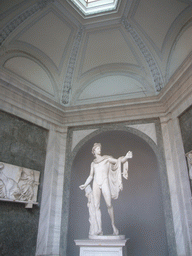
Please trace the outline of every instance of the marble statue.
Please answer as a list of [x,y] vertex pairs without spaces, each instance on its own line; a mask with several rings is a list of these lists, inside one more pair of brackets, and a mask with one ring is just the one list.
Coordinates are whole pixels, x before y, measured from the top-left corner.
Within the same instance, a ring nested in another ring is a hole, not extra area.
[[90,224],[89,235],[91,236],[99,233],[99,229],[96,217],[96,214],[94,200],[93,193],[92,189],[90,185],[88,185],[85,189],[85,194],[88,199],[87,208],[88,206],[89,214],[89,220]]
[[[114,213],[113,208],[111,203],[111,199],[118,199],[119,191],[123,189],[122,180],[122,174],[125,179],[128,179],[128,159],[132,157],[132,152],[130,151],[123,157],[116,159],[111,156],[106,156],[108,155],[101,156],[101,143],[95,143],[92,148],[92,152],[95,157],[94,161],[91,163],[90,174],[89,176],[83,185],[79,186],[81,190],[85,189],[86,195],[88,198],[89,218],[90,224],[90,228],[89,235],[103,235],[101,219],[100,202],[101,192],[103,195],[104,199],[107,206],[109,215],[110,217],[113,230],[113,235],[118,235],[119,232],[115,225],[114,220]],[[93,179],[92,190],[89,185]],[[123,173],[121,173],[121,164],[123,164]]]

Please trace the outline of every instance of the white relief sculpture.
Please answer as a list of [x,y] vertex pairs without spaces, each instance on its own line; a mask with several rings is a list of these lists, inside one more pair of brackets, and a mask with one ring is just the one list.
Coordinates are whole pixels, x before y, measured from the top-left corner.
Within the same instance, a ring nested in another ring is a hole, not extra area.
[[[101,156],[101,143],[95,143],[92,149],[92,152],[95,157],[94,161],[91,163],[91,167],[90,174],[84,184],[80,186],[80,190],[86,189],[86,195],[88,198],[89,218],[90,224],[90,230],[89,237],[92,235],[103,235],[101,219],[100,202],[101,192],[103,195],[104,199],[107,206],[109,215],[110,217],[113,230],[113,235],[118,235],[119,232],[115,225],[114,220],[114,213],[113,208],[111,203],[111,199],[117,199],[120,191],[123,189],[122,178],[122,174],[125,179],[128,179],[128,159],[132,157],[132,152],[130,151],[123,157],[116,159],[111,156],[106,156],[108,155]],[[88,187],[93,179],[93,191]],[[121,173],[121,164],[123,164],[123,173]]]
[[[4,182],[0,179],[0,198],[6,198],[6,190]],[[0,173],[0,175],[1,175],[1,174]]]
[[191,181],[192,179],[192,150],[186,154],[187,159],[188,163],[189,171],[189,177]]
[[20,190],[17,183],[13,179],[6,176],[3,171],[4,167],[4,164],[2,163],[0,163],[0,181],[3,182],[5,189],[5,196],[3,197],[14,200],[15,198],[16,200],[15,195],[20,192]]
[[0,200],[9,201],[10,201],[26,202],[27,208],[31,208],[33,204],[38,204],[36,203],[37,199],[37,191],[38,189],[40,172],[25,168],[12,165],[4,163],[0,163]]
[[23,168],[21,168],[21,175],[18,184],[20,188],[20,194],[18,198],[19,200],[26,201],[31,201],[34,195],[34,189],[35,185],[38,185],[37,181],[36,183],[35,180],[34,172],[33,170],[29,170],[28,172]]

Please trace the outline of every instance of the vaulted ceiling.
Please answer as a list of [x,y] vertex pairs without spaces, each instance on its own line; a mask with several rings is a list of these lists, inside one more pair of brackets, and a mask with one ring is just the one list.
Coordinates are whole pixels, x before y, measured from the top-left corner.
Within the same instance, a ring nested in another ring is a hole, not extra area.
[[19,89],[40,98],[45,98],[65,106],[69,106],[111,101],[115,101],[144,98],[148,99],[160,93],[169,81],[191,54],[192,48],[192,2],[188,0],[119,0],[115,9],[104,12],[97,12],[86,15],[70,0],[0,0],[0,26],[2,33],[0,39],[0,70],[1,78],[13,84]]

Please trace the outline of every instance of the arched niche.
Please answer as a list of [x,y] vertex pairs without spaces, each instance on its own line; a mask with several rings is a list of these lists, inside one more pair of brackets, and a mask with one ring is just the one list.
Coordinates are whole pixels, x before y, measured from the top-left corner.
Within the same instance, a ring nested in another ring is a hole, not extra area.
[[[62,223],[63,227],[63,234],[61,244],[61,248],[67,247],[67,251],[66,255],[71,255],[78,256],[78,249],[74,243],[74,239],[83,239],[88,238],[89,224],[88,218],[87,199],[83,191],[79,190],[79,185],[83,184],[88,176],[90,169],[90,165],[94,157],[91,152],[93,143],[98,142],[102,143],[102,155],[111,155],[116,158],[126,154],[128,150],[133,150],[133,158],[129,162],[129,180],[123,180],[124,189],[120,194],[118,200],[113,200],[115,219],[116,224],[122,234],[126,235],[130,239],[125,250],[128,255],[148,256],[157,255],[168,255],[168,249],[170,252],[170,238],[174,240],[172,236],[172,220],[169,203],[169,195],[167,182],[165,173],[166,171],[161,147],[156,145],[148,136],[139,131],[132,128],[118,129],[98,130],[92,133],[79,142],[72,152],[68,154],[66,166],[67,165],[64,188],[63,217]],[[101,204],[103,230],[105,234],[111,234],[112,230],[106,206],[102,197]],[[64,231],[68,228],[66,243],[64,242],[65,238]]]

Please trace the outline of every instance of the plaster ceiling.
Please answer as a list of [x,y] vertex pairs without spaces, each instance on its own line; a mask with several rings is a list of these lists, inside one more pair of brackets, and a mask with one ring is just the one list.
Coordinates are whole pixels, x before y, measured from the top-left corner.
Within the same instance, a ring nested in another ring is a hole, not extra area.
[[62,57],[66,48],[69,43],[69,41],[71,30],[70,24],[69,24],[52,12],[49,12],[44,15],[41,19],[35,22],[26,30],[22,32],[20,36],[18,36],[17,40],[21,41],[28,44],[29,45],[34,47],[39,50],[50,58],[58,68],[62,58]]
[[1,0],[0,5],[0,13],[3,13],[9,10],[14,7],[18,4],[19,4],[24,0],[17,0],[13,1],[9,0]]
[[45,96],[64,106],[79,105],[111,101],[117,101],[142,98],[149,97],[159,94],[164,88],[174,74],[188,58],[192,50],[191,38],[192,32],[192,2],[188,0],[121,0],[114,11],[95,13],[87,16],[81,13],[70,0],[25,0],[21,1],[7,0],[0,3],[1,16],[0,25],[2,33],[0,39],[0,73],[10,78],[20,80],[25,86],[21,89],[31,93]]

